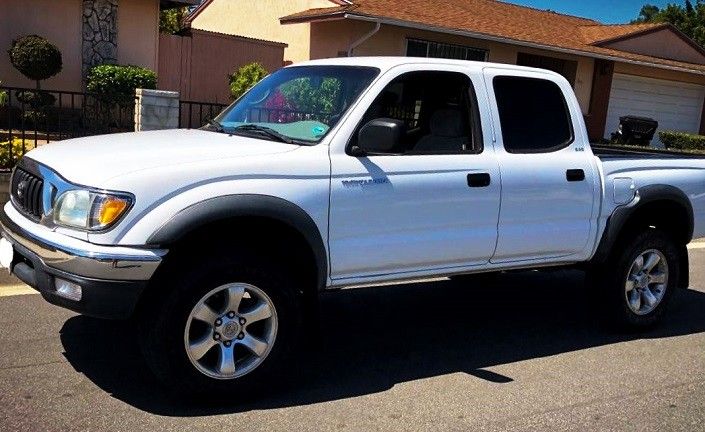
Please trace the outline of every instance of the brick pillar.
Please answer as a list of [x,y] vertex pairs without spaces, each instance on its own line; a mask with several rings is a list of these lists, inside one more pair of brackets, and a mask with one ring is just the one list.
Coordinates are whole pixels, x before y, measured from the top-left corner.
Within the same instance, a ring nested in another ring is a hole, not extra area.
[[136,89],[135,116],[135,130],[139,131],[169,129],[176,129],[179,125],[179,92],[156,90]]
[[595,60],[591,97],[589,108],[589,112],[585,119],[589,137],[592,142],[596,142],[604,138],[606,134],[615,131],[605,131],[606,120],[614,71],[614,61]]
[[88,73],[93,66],[104,64],[117,64],[117,52],[118,42],[117,38],[118,0],[83,0],[82,49],[82,77],[85,83]]

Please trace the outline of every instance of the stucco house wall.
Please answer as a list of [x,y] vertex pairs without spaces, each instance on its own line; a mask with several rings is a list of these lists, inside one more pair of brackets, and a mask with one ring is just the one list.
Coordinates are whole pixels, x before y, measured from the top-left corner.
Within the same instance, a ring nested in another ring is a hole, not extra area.
[[702,52],[686,43],[674,32],[665,29],[658,31],[643,35],[637,38],[631,38],[610,43],[605,46],[622,51],[630,52],[639,54],[652,55],[658,57],[666,57],[662,54],[668,53],[668,58],[696,64],[703,64],[703,56]]
[[305,9],[335,6],[330,0],[212,0],[191,21],[191,28],[272,41],[289,44],[285,51],[285,61],[298,62],[310,59],[310,25],[305,23],[292,26],[284,26],[280,24],[279,18]]
[[[63,59],[63,70],[57,76],[41,83],[44,88],[53,90],[74,91],[82,91],[82,66],[83,0],[2,0],[0,15],[0,80],[5,86],[24,87],[33,87],[34,83],[23,76],[13,68],[6,53],[14,39],[29,34],[37,34],[46,38],[61,50]],[[121,64],[134,64],[156,70],[158,62],[158,38],[159,0],[119,0],[117,22],[117,61]]]
[[[402,56],[406,54],[406,40],[410,38],[463,45],[488,51],[488,62],[516,64],[518,52],[542,55],[568,60],[576,61],[578,65],[574,87],[583,112],[587,114],[589,107],[594,66],[594,59],[528,48],[448,34],[384,25],[377,33],[354,50],[353,54],[357,56],[376,56],[385,55]],[[315,59],[340,56],[345,54],[351,44],[374,28],[373,24],[360,21],[344,20],[342,21],[332,21],[316,22],[311,24],[311,47],[310,58]],[[291,24],[292,27],[305,24]]]
[[27,34],[36,34],[46,38],[54,44],[61,50],[63,57],[63,71],[55,77],[43,82],[43,86],[49,89],[71,90],[76,91],[81,90],[81,60],[82,0],[2,0],[0,16],[0,71],[0,80],[4,85],[19,87],[34,87],[34,83],[23,76],[11,65],[7,52],[11,45],[12,40]]

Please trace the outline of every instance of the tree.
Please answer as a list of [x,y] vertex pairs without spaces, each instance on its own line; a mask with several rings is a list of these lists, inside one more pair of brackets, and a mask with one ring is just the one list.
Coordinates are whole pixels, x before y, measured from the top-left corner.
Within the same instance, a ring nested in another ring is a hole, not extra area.
[[16,69],[26,77],[36,82],[36,88],[40,90],[40,81],[50,78],[58,74],[63,68],[61,51],[47,40],[37,35],[28,35],[13,41],[11,47],[8,51],[11,63]]
[[648,4],[643,6],[636,20],[632,21],[633,24],[639,23],[643,23],[654,22],[655,18],[658,14],[660,10],[659,7],[652,5]]
[[685,0],[684,5],[674,4],[669,4],[663,9],[653,5],[647,4],[643,6],[637,18],[631,23],[669,23],[673,25],[700,45],[705,47],[705,0],[697,0],[694,6],[691,0]]
[[159,31],[163,33],[174,34],[179,32],[183,27],[183,22],[189,11],[188,7],[182,7],[180,8],[165,9],[160,11]]

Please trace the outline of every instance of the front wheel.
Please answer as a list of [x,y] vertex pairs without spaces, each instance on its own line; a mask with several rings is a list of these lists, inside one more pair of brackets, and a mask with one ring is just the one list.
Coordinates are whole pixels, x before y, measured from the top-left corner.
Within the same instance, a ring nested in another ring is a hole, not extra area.
[[278,276],[286,272],[266,266],[265,261],[250,258],[222,258],[204,262],[182,270],[172,267],[174,273],[164,280],[159,288],[162,295],[158,295],[143,309],[140,332],[142,350],[150,368],[160,380],[177,393],[196,395],[216,395],[225,390],[230,394],[250,395],[279,384],[284,375],[283,366],[287,364],[300,327],[300,310],[292,284],[296,279],[290,277],[288,285]]
[[595,278],[596,288],[604,293],[602,306],[611,322],[623,328],[642,329],[653,325],[662,319],[678,287],[682,271],[688,271],[680,268],[679,251],[677,243],[667,233],[654,229],[649,229],[627,239],[616,246],[616,251],[602,268],[598,270]]

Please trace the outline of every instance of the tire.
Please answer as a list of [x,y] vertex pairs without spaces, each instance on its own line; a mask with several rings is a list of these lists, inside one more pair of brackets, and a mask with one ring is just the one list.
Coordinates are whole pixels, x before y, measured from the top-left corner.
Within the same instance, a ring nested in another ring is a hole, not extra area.
[[[219,397],[223,395],[240,395],[249,398],[263,391],[268,391],[285,381],[283,366],[289,365],[302,321],[301,312],[294,287],[285,282],[285,272],[266,262],[250,255],[229,253],[229,255],[214,253],[217,258],[193,264],[181,259],[179,264],[172,263],[157,288],[158,292],[140,312],[138,327],[141,348],[146,362],[153,373],[169,390],[180,396]],[[238,305],[237,315],[228,317],[227,305],[232,292],[232,305]],[[234,353],[233,362],[222,362],[222,358],[230,358],[228,353]],[[252,317],[251,322],[241,322],[244,316]],[[254,310],[266,311],[255,316]],[[253,352],[247,345],[257,347]],[[207,324],[204,316],[214,324]],[[198,349],[187,349],[187,344]],[[262,349],[262,341],[268,346]],[[204,303],[211,309],[203,308]],[[238,294],[242,300],[236,301]]]
[[[622,241],[615,245],[615,251],[607,262],[589,276],[598,291],[602,293],[600,305],[608,324],[624,330],[642,330],[652,327],[662,320],[679,286],[682,272],[679,256],[679,247],[675,240],[665,233],[656,229],[649,229],[640,233],[628,236]],[[639,258],[643,266],[639,267]]]

